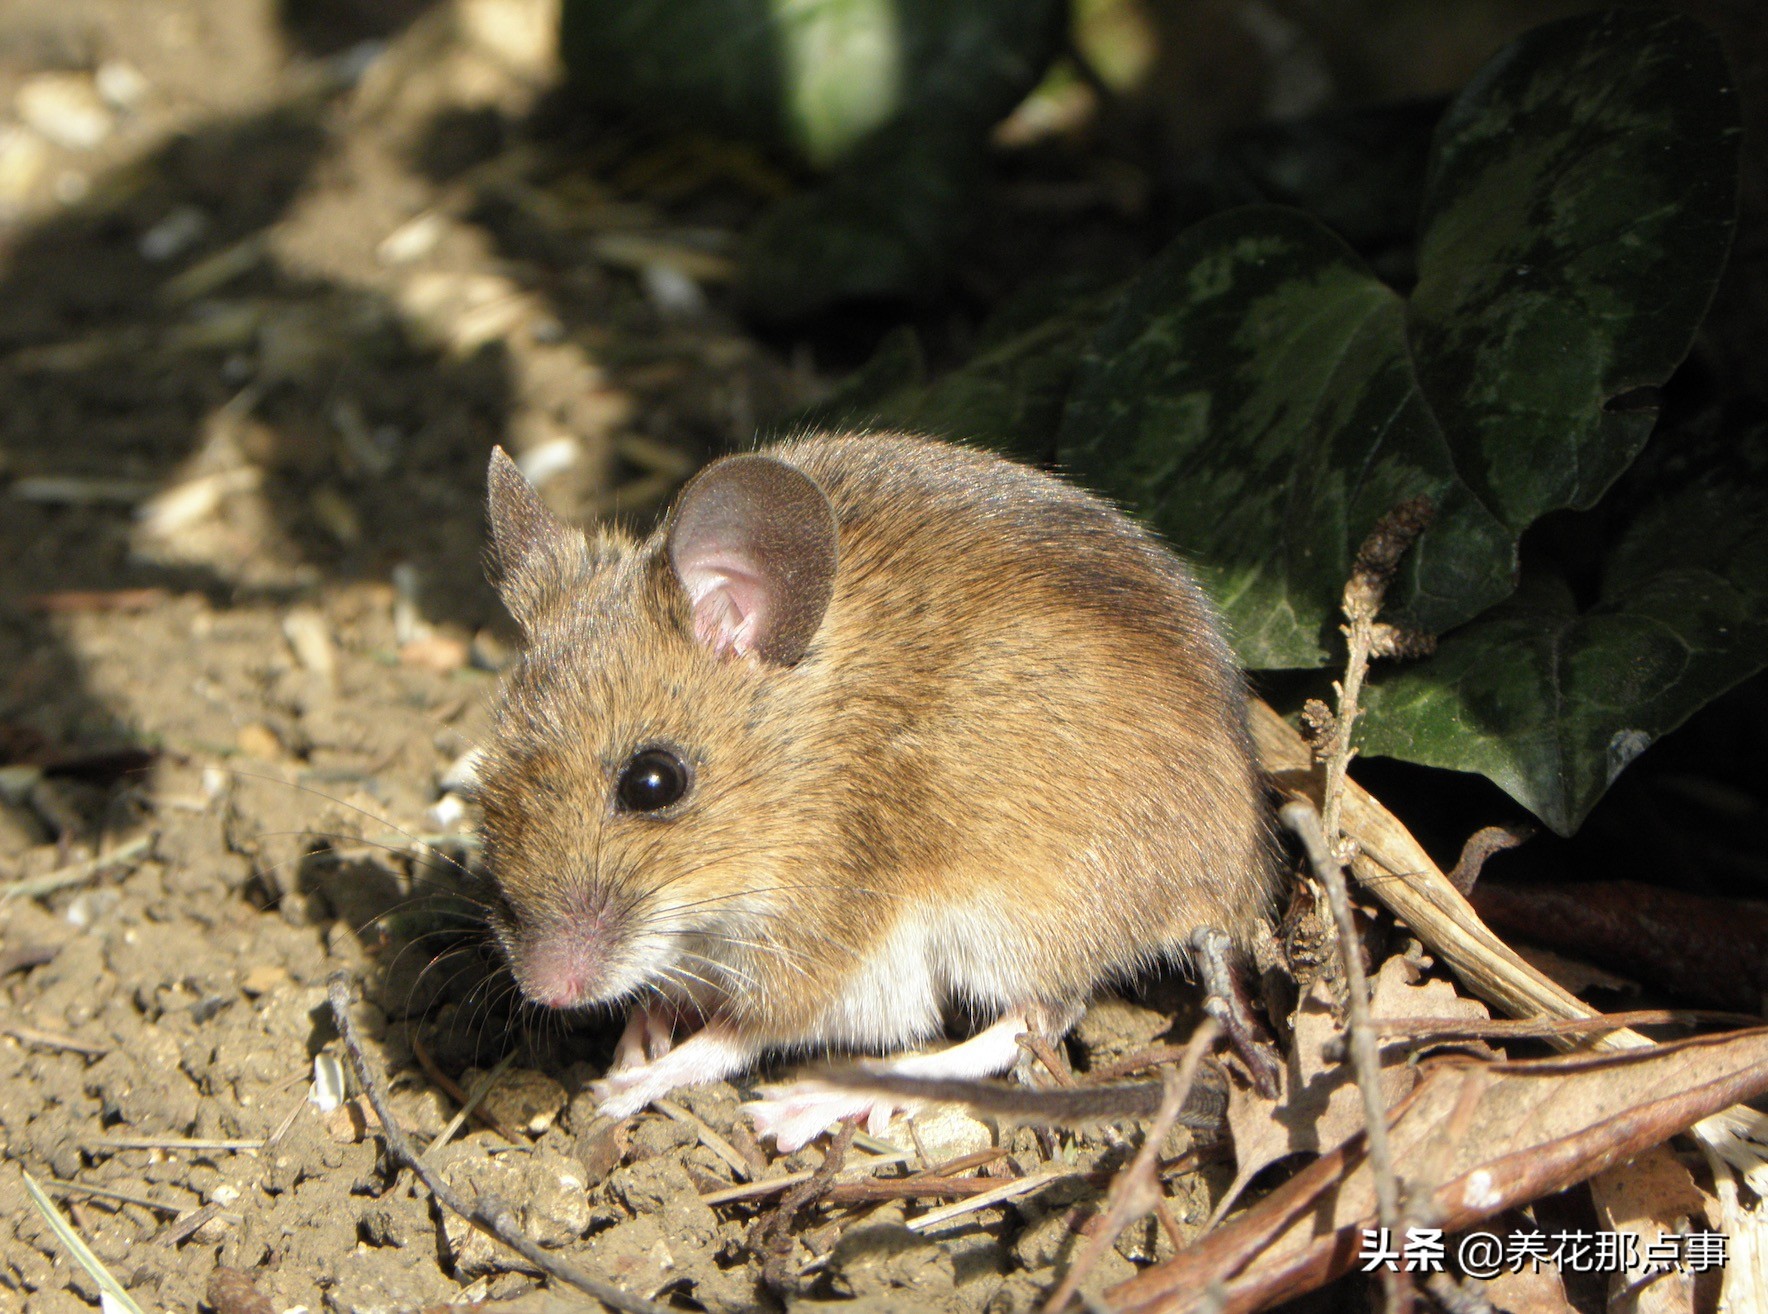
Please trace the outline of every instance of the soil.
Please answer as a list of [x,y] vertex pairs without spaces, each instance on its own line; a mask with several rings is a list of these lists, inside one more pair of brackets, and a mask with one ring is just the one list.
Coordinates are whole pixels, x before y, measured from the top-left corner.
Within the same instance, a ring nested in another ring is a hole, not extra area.
[[[632,1291],[713,1310],[774,1308],[749,1231],[771,1200],[706,1203],[744,1179],[815,1166],[821,1147],[776,1162],[749,1137],[730,1085],[683,1093],[676,1111],[608,1125],[585,1093],[611,1050],[607,1020],[568,1031],[518,1011],[451,878],[473,858],[470,811],[452,789],[511,638],[480,573],[482,468],[495,442],[555,471],[544,492],[564,515],[650,514],[701,458],[816,397],[823,384],[800,350],[756,341],[726,307],[732,234],[776,182],[743,161],[618,133],[575,142],[548,99],[547,5],[526,0],[279,5],[267,0],[9,0],[0,19],[0,759],[0,931],[0,1308],[52,1314],[93,1308],[99,1292],[25,1200],[28,1170],[145,1310],[196,1308],[217,1264],[245,1270],[276,1309],[389,1310],[515,1294],[537,1283],[519,1259],[436,1208],[410,1174],[391,1171],[358,1101],[322,1111],[314,1080],[340,1053],[324,1001],[328,976],[342,968],[367,982],[358,1014],[405,1129],[427,1144],[451,1122],[462,1086],[514,1054],[489,1103],[500,1131],[468,1124],[429,1157],[457,1187],[509,1200],[539,1243]],[[927,1206],[890,1203],[813,1214],[793,1229],[782,1263],[793,1308],[841,1298],[849,1309],[1030,1309],[1071,1254],[1095,1189],[1070,1180],[928,1230],[906,1225]],[[1006,1155],[977,1172],[1113,1166],[1126,1152],[1114,1133],[1044,1139],[953,1118],[890,1134],[909,1153],[944,1159],[999,1141]],[[1182,998],[1097,1007],[1071,1046],[1083,1065],[1189,1029]],[[1086,1285],[1095,1290],[1172,1245],[1153,1224],[1128,1231]],[[1182,1211],[1181,1226],[1208,1214],[1209,1188],[1197,1179]]]

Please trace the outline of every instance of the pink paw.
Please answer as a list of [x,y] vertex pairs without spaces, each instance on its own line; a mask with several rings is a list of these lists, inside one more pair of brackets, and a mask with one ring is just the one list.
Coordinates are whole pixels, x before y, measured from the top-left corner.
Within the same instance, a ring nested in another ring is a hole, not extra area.
[[642,1063],[616,1071],[592,1084],[590,1089],[597,1101],[597,1111],[604,1116],[620,1119],[635,1115],[656,1099],[666,1096],[676,1085],[666,1074],[660,1074],[654,1064]]
[[864,1118],[867,1132],[875,1136],[883,1134],[896,1108],[894,1104],[874,1097],[827,1089],[812,1082],[801,1082],[767,1089],[764,1098],[744,1105],[761,1136],[773,1136],[781,1153],[789,1153],[802,1147],[839,1121]]

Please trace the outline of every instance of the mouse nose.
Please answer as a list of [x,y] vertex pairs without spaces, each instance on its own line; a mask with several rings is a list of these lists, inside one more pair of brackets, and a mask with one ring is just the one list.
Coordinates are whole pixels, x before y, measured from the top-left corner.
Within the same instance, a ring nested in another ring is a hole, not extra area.
[[518,954],[514,963],[517,980],[524,994],[537,1003],[554,1008],[573,1008],[594,1002],[604,974],[602,947],[593,936],[553,934],[537,942],[525,953]]
[[538,985],[529,992],[536,1002],[552,1008],[569,1008],[584,1002],[587,993],[581,980],[573,977]]

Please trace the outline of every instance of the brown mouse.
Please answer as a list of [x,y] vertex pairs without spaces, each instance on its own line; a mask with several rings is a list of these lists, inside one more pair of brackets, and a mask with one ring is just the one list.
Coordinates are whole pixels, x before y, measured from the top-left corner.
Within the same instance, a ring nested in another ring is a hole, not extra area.
[[[1244,724],[1244,683],[1208,602],[1176,556],[1107,503],[1052,476],[977,450],[896,434],[810,436],[711,463],[685,488],[664,525],[642,542],[606,529],[592,536],[557,521],[501,450],[489,467],[493,582],[526,635],[524,655],[505,680],[479,780],[486,857],[502,899],[493,927],[524,995],[550,1007],[631,1006],[614,1071],[600,1086],[603,1112],[626,1116],[675,1088],[736,1075],[769,1051],[903,1051],[939,1036],[953,1012],[982,1026],[970,1041],[892,1066],[913,1076],[981,1076],[1012,1067],[1027,1027],[1061,1034],[1101,986],[1186,955],[1194,930],[1219,928],[1242,956],[1270,913],[1275,886],[1261,786]],[[757,1107],[757,1123],[791,1148],[842,1115],[881,1109],[787,1094]]]

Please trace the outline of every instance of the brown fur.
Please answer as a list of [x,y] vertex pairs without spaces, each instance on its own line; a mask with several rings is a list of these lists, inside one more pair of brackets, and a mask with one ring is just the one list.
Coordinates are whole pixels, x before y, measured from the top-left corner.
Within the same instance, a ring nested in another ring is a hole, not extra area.
[[[832,601],[798,662],[717,658],[695,639],[687,601],[668,564],[666,529],[641,542],[523,523],[501,528],[495,568],[530,643],[506,684],[481,779],[489,860],[511,914],[499,932],[525,987],[544,951],[570,954],[599,985],[589,1002],[656,990],[772,1044],[886,1043],[827,1011],[892,935],[928,958],[940,1004],[993,1011],[1015,1004],[1078,1005],[1106,980],[1182,954],[1191,930],[1208,923],[1245,945],[1270,908],[1274,882],[1239,673],[1206,602],[1175,557],[1108,505],[1056,479],[984,453],[904,436],[810,436],[767,451],[819,483],[838,521],[839,558]],[[634,748],[655,743],[678,747],[694,768],[693,792],[667,817],[616,813],[612,783]],[[950,935],[920,944],[902,922],[956,907],[984,909],[998,942],[999,979],[940,959]],[[902,1043],[928,1033],[919,1015],[904,1018]],[[687,939],[659,938],[659,917]],[[1030,998],[1003,997],[1021,981]]]

